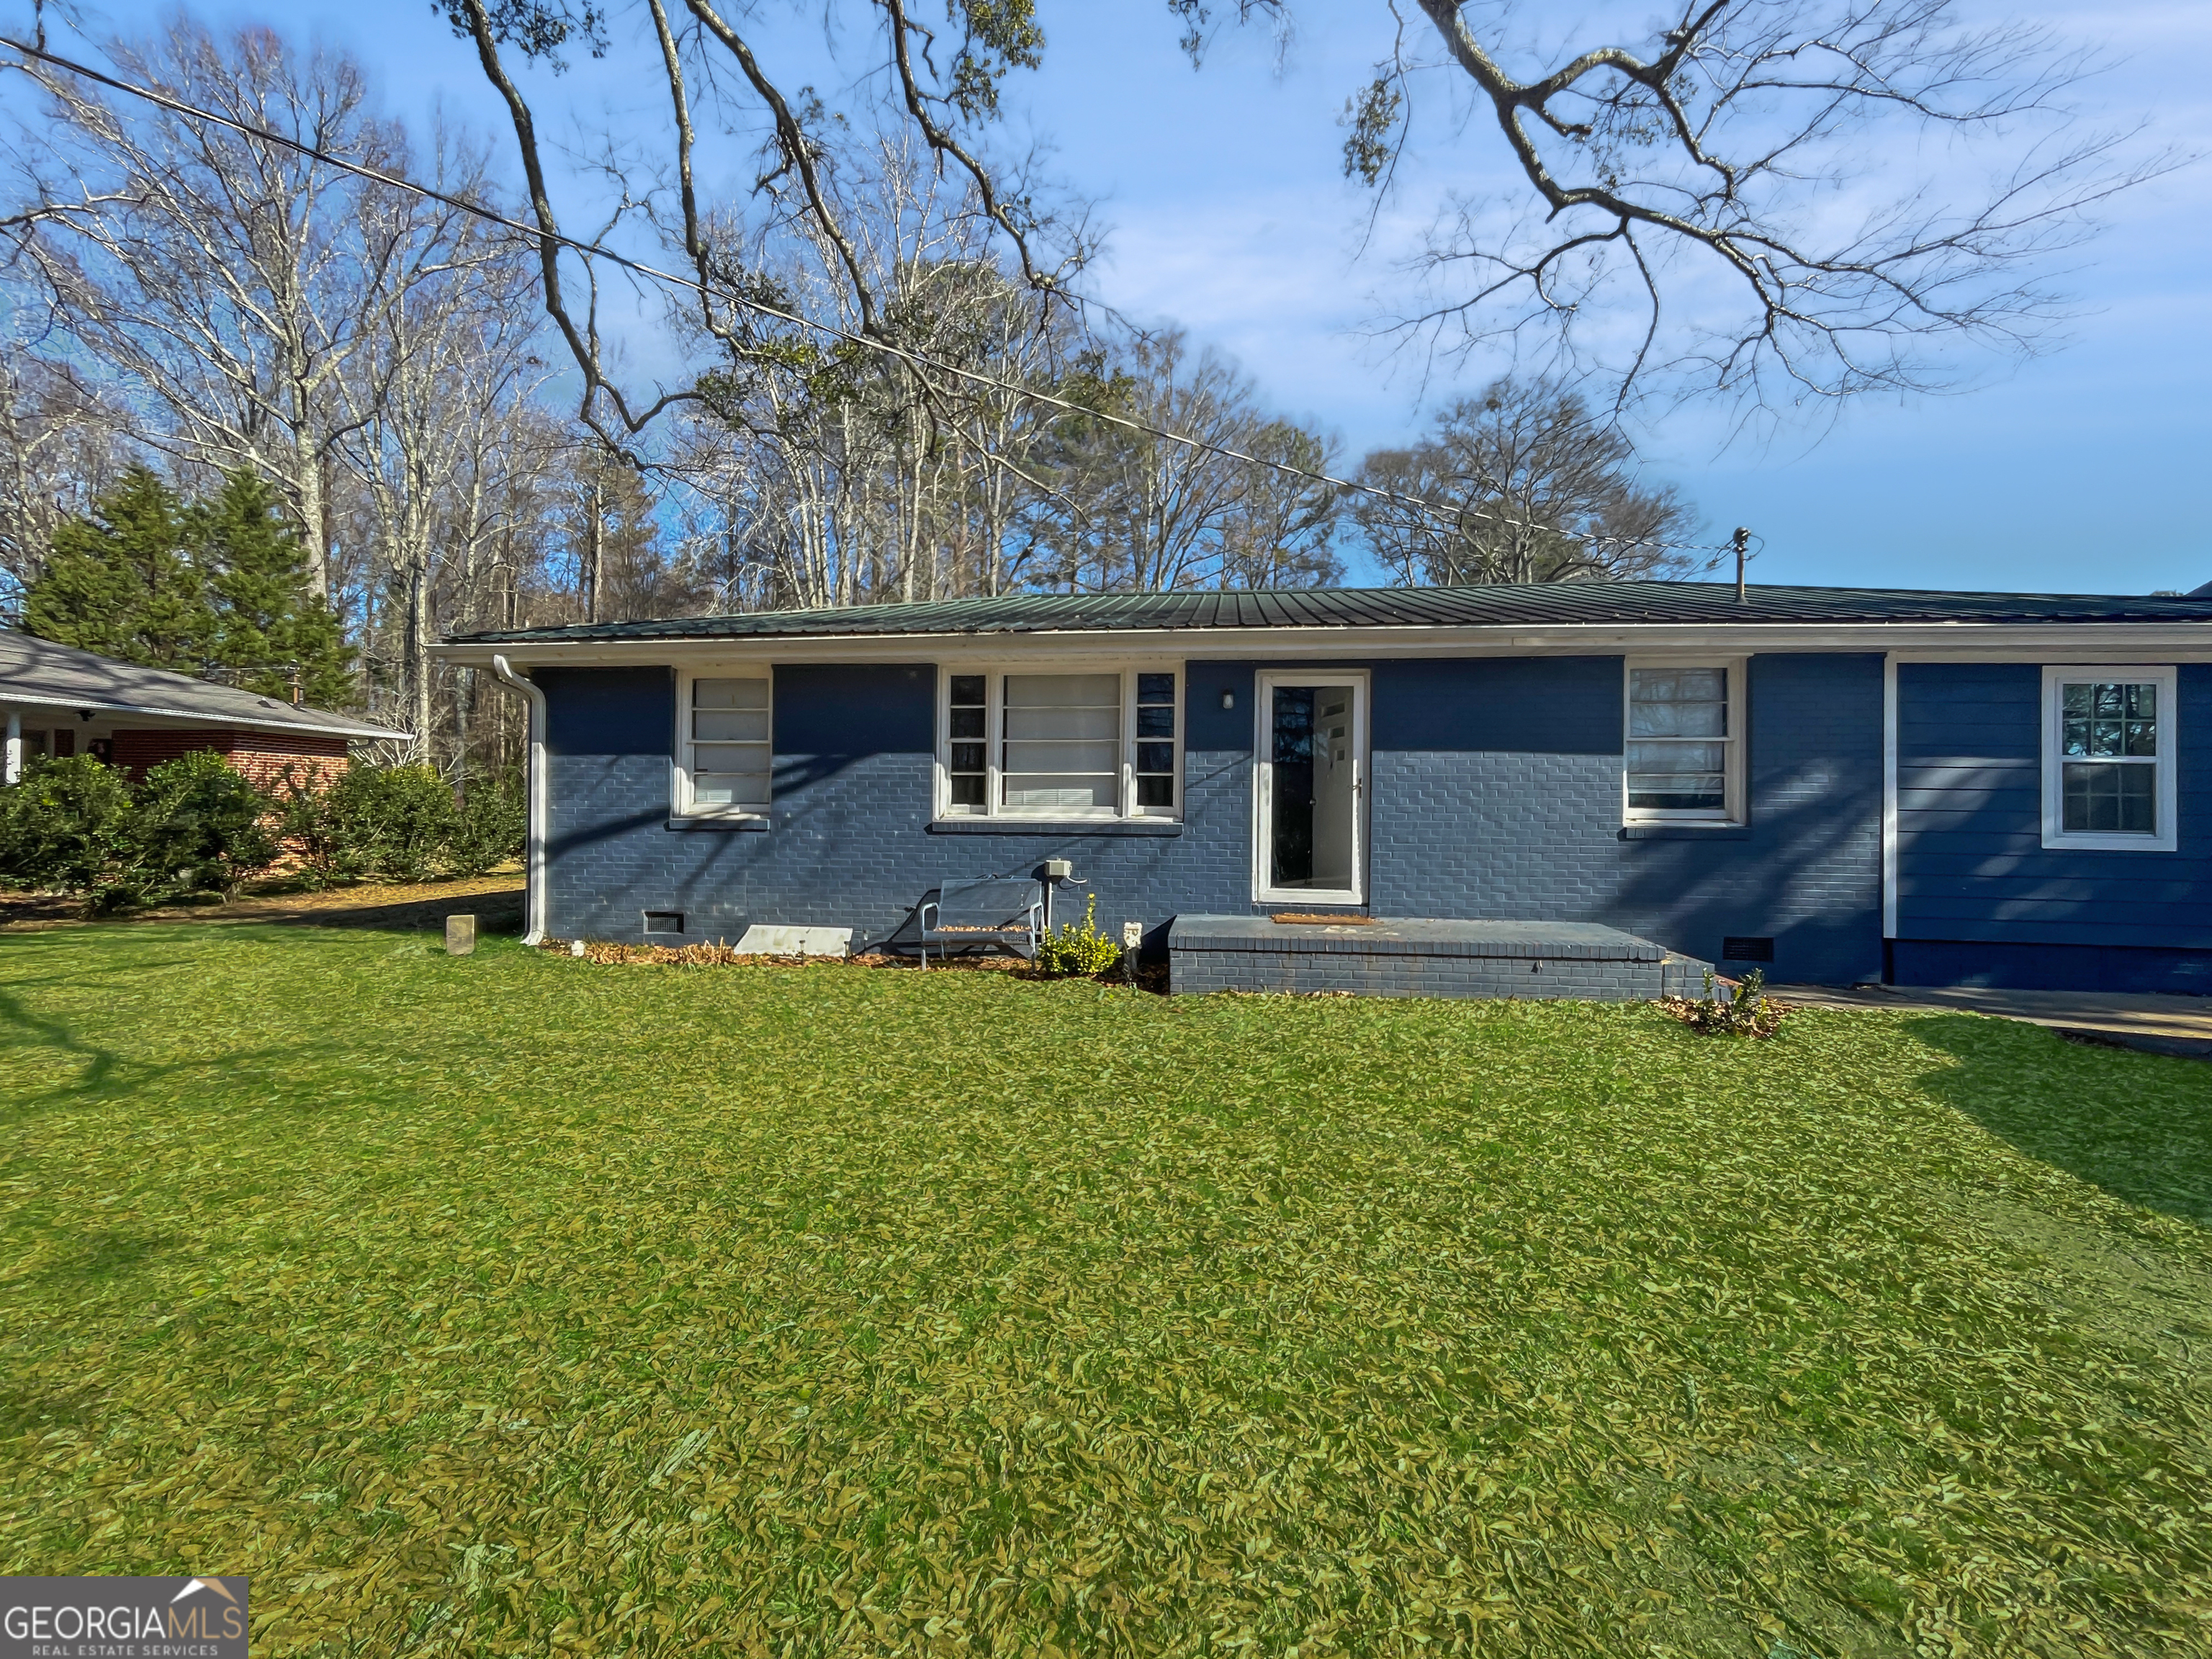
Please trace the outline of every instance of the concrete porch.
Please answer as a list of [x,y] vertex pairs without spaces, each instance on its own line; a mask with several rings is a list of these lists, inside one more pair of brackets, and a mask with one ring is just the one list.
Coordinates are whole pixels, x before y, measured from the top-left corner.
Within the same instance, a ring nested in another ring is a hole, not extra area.
[[1222,990],[1285,993],[1345,992],[1378,996],[1651,1000],[1664,995],[1699,995],[1707,963],[1670,953],[1661,945],[1622,931],[1590,923],[1381,918],[1285,923],[1267,915],[1184,915],[1170,928],[1170,983],[1174,994],[1201,994]]

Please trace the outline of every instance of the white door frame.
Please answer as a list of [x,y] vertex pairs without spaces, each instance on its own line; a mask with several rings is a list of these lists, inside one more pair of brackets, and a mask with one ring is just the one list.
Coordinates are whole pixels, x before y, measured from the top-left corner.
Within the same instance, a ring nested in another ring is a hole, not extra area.
[[[1304,671],[1286,669],[1261,671],[1256,674],[1253,759],[1252,880],[1255,903],[1365,904],[1369,804],[1369,675],[1365,670],[1322,668]],[[1349,686],[1352,690],[1353,788],[1352,886],[1349,890],[1272,888],[1273,702],[1276,686]]]

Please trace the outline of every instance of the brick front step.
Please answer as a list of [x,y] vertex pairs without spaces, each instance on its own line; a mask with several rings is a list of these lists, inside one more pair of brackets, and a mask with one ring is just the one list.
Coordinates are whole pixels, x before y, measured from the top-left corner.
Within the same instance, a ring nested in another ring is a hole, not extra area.
[[1170,929],[1170,979],[1174,993],[1199,994],[1224,990],[1289,993],[1340,992],[1387,996],[1651,1000],[1664,995],[1697,994],[1706,965],[1620,930],[1589,923],[1403,919],[1283,924],[1267,917],[1196,915],[1178,916]]

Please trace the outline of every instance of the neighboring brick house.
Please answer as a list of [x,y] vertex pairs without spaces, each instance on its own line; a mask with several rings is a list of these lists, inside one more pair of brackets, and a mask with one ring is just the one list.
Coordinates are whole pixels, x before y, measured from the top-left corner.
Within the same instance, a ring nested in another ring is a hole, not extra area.
[[7,629],[0,629],[0,714],[5,720],[4,778],[13,782],[28,757],[92,754],[137,776],[151,767],[192,750],[214,750],[258,785],[275,787],[288,776],[324,784],[346,768],[353,744],[405,735],[362,720],[167,672],[131,665]]
[[1776,980],[2212,991],[2212,598],[2037,596],[1638,582],[1404,590],[1053,595],[510,631],[449,641],[441,656],[507,677],[533,699],[530,925],[536,933],[631,940],[665,933],[735,939],[751,924],[851,927],[856,948],[892,938],[939,882],[1074,865],[1109,933],[1136,921],[1156,944],[1173,921],[1312,911],[1408,919],[1601,924],[1694,958],[1762,964]]

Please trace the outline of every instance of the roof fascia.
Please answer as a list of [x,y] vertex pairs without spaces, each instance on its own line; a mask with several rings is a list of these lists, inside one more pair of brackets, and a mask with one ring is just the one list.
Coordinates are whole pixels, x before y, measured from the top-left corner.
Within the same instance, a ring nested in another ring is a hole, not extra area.
[[450,643],[431,647],[433,656],[451,665],[489,667],[495,652],[519,667],[605,666],[769,660],[786,663],[998,662],[1036,658],[1058,662],[1152,656],[1206,660],[1268,659],[1294,655],[1359,658],[1614,654],[1705,652],[1736,655],[1786,653],[1927,653],[1929,660],[2109,660],[2116,650],[2132,659],[2212,661],[2212,623],[2052,622],[2038,623],[1672,624],[1559,624],[1538,627],[1303,627],[770,636],[744,638]]
[[273,720],[241,714],[125,703],[81,697],[58,696],[0,684],[0,705],[52,708],[73,712],[88,710],[105,715],[118,715],[184,722],[192,726],[319,736],[339,736],[361,742],[406,738],[405,732],[360,724],[327,724],[294,720]]

